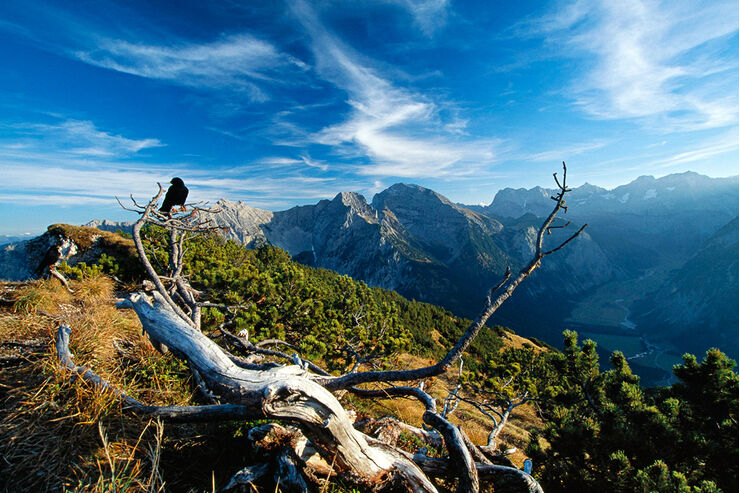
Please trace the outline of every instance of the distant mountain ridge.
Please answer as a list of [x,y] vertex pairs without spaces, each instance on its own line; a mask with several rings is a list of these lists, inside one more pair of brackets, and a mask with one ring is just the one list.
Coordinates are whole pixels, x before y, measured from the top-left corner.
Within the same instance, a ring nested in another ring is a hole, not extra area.
[[[738,217],[735,217],[704,242],[702,246],[654,292],[636,304],[635,310],[637,314],[634,320],[640,325],[660,327],[658,335],[690,341],[697,337],[697,329],[701,329],[701,336],[705,344],[725,348],[737,346],[738,310],[738,260],[739,242]],[[737,349],[733,355],[737,359]]]
[[[610,191],[590,184],[575,188],[567,198],[569,226],[546,236],[547,245],[556,245],[586,222],[590,225],[580,237],[546,260],[490,321],[558,345],[563,328],[573,328],[598,341],[604,362],[610,350],[631,347],[626,353],[637,373],[650,376],[647,382],[665,383],[671,367],[683,351],[701,353],[714,344],[734,358],[738,358],[738,241],[738,177],[712,179],[692,172],[658,178],[642,177]],[[487,207],[456,204],[437,192],[416,185],[400,183],[380,192],[369,202],[360,194],[342,191],[331,200],[274,212],[221,198],[216,205],[222,211],[211,219],[224,229],[224,234],[252,249],[267,243],[283,248],[298,262],[335,271],[376,286],[395,290],[408,298],[440,305],[461,316],[476,316],[489,289],[499,281],[508,265],[516,272],[532,256],[537,230],[553,206],[551,189],[502,189]],[[0,247],[0,279],[32,279],[44,254],[54,244],[66,248],[53,226],[45,235]],[[130,232],[133,223],[94,220],[87,225],[103,230]],[[69,262],[87,261],[70,251]]]
[[28,234],[21,235],[0,235],[0,246],[6,245],[11,243],[15,243],[26,240],[32,238],[32,235]]
[[[579,187],[574,188],[568,199],[569,204],[580,206],[571,212],[576,215],[591,215],[596,212],[653,214],[690,210],[714,211],[719,210],[733,215],[737,214],[737,208],[732,205],[737,203],[738,177],[712,178],[688,171],[683,173],[668,175],[657,179],[650,175],[641,176],[629,183],[609,190],[587,183]],[[519,217],[528,212],[542,216],[551,210],[551,197],[556,190],[537,187],[530,189],[518,189],[506,188],[499,191],[489,206],[464,206],[494,216]]]

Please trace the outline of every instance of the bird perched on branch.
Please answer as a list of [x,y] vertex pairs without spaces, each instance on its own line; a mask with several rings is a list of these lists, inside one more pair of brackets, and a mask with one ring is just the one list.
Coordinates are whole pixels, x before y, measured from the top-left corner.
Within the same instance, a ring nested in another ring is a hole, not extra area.
[[188,189],[181,178],[175,177],[170,182],[171,185],[166,193],[164,201],[160,209],[161,212],[168,213],[171,211],[172,207],[179,205],[184,212],[185,208],[184,205],[188,195]]
[[37,275],[41,276],[46,274],[46,269],[55,266],[56,262],[60,260],[61,256],[61,251],[60,246],[56,245],[49,248],[45,256],[40,263],[35,271]]

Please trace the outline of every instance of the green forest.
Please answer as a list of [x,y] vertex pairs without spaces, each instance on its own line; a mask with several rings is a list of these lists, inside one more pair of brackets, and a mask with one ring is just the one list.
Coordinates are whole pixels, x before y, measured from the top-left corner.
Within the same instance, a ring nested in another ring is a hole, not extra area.
[[[559,350],[534,340],[519,347],[505,346],[502,336],[511,329],[493,326],[480,334],[469,351],[460,379],[467,392],[504,399],[527,394],[543,424],[532,427],[526,453],[534,463],[533,473],[545,491],[684,492],[738,491],[738,377],[735,363],[718,350],[711,350],[699,358],[687,354],[673,370],[678,382],[670,387],[644,388],[620,351],[610,355],[611,370],[601,371],[595,341],[579,341],[576,332],[563,332],[563,348]],[[214,234],[194,237],[187,242],[185,273],[205,301],[243,306],[234,312],[208,307],[203,314],[204,332],[229,321],[235,332],[246,331],[253,342],[279,337],[296,347],[300,354],[337,375],[347,370],[359,354],[371,367],[391,368],[398,364],[398,355],[405,353],[430,358],[440,357],[470,323],[441,308],[405,299],[393,291],[374,288],[337,273],[296,264],[286,252],[268,245],[252,251]],[[141,280],[142,272],[119,252],[117,256],[103,255],[96,265],[62,266],[59,270],[74,279],[106,273],[129,285]],[[144,238],[154,266],[167,266],[166,231],[148,225]]]

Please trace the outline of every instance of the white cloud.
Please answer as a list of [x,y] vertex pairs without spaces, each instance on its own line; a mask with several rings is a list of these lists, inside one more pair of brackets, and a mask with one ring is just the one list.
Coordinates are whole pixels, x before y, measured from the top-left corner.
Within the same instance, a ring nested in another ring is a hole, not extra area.
[[25,204],[37,206],[69,206],[92,205],[104,206],[105,205],[112,205],[112,197],[105,198],[96,196],[77,194],[60,194],[38,193],[27,192],[18,194],[6,193],[0,191],[0,203],[13,204]]
[[551,161],[557,163],[564,160],[568,161],[569,157],[593,150],[600,149],[607,145],[607,142],[601,141],[587,143],[570,145],[565,147],[541,152],[529,155],[523,156],[522,159],[528,161],[542,162]]
[[[334,179],[309,177],[298,174],[276,177],[257,176],[247,171],[233,176],[214,178],[221,175],[220,171],[212,169],[204,171],[187,165],[153,167],[146,163],[133,163],[127,168],[120,168],[104,162],[96,162],[87,168],[74,167],[74,161],[64,161],[60,167],[50,164],[36,165],[0,158],[0,166],[3,170],[3,180],[0,184],[0,203],[32,203],[36,205],[115,205],[115,195],[123,201],[132,193],[141,204],[156,194],[158,180],[164,187],[171,176],[182,176],[190,190],[193,200],[207,200],[213,202],[221,198],[236,200],[245,199],[252,205],[275,206],[281,204],[288,206],[296,205],[294,201],[333,197],[337,192],[338,186]],[[344,181],[341,186],[356,189],[361,187],[360,182]]]
[[93,49],[75,51],[73,55],[84,62],[105,68],[152,79],[165,80],[175,84],[219,89],[227,87],[236,87],[246,92],[252,101],[264,101],[269,98],[254,81],[276,81],[277,70],[291,67],[303,71],[307,66],[301,61],[278,50],[273,44],[245,33],[204,44],[183,43],[164,45],[133,43],[123,40],[103,40]]
[[263,164],[275,165],[280,166],[291,166],[302,163],[302,161],[298,159],[294,158],[282,157],[266,157],[259,160],[258,163]]
[[445,25],[447,18],[447,11],[449,4],[449,0],[386,0],[389,2],[397,5],[407,10],[412,16],[417,27],[428,36],[432,35],[440,28]]
[[494,159],[493,147],[496,141],[474,140],[461,141],[457,138],[463,125],[461,120],[454,120],[451,127],[440,121],[438,106],[427,97],[395,85],[371,67],[371,63],[328,32],[305,2],[297,2],[294,7],[295,13],[310,35],[318,73],[348,95],[349,112],[344,121],[327,127],[307,138],[312,142],[335,147],[344,152],[369,158],[370,163],[360,166],[358,173],[364,175],[407,177],[434,177],[468,172],[467,167],[490,163]]
[[268,157],[262,158],[256,163],[242,169],[246,170],[248,168],[252,170],[260,169],[271,170],[282,168],[295,170],[301,167],[305,167],[318,169],[322,171],[326,171],[329,169],[329,165],[321,161],[312,158],[306,154],[301,154],[298,158],[284,157]]
[[464,135],[466,132],[465,130],[469,122],[466,120],[459,118],[454,118],[453,121],[444,125],[444,129],[448,132],[454,134]]
[[0,148],[3,148],[5,153],[27,155],[30,150],[39,148],[82,157],[121,157],[137,153],[142,150],[164,145],[156,138],[134,139],[112,134],[98,129],[92,121],[66,120],[55,124],[39,123],[21,123],[0,125],[5,131],[5,135],[0,141]]
[[585,67],[585,74],[573,73],[577,77],[566,91],[583,110],[598,118],[643,118],[653,126],[669,131],[719,127],[737,123],[737,56],[721,56],[712,44],[737,31],[737,2],[706,2],[631,0],[616,2],[608,0],[578,0],[559,5],[557,12],[529,22],[529,35],[542,36],[565,57],[584,57],[580,67]]
[[[166,182],[170,177],[155,171],[118,169],[106,163],[99,163],[92,169],[73,168],[68,161],[61,166],[55,166],[51,164],[29,166],[27,163],[3,160],[0,163],[4,170],[4,179],[0,189],[6,195],[14,195],[15,191],[22,190],[24,194],[35,196],[44,203],[58,203],[63,204],[77,199],[80,203],[99,203],[105,200],[112,204],[114,195],[127,196],[131,193],[140,196],[152,195],[156,190],[156,181]],[[60,203],[61,197],[67,197]]]
[[327,171],[329,168],[328,164],[322,162],[317,160],[312,159],[310,156],[305,155],[301,155],[301,160],[305,165],[310,167],[319,169],[322,171]]
[[382,191],[387,188],[381,181],[377,180],[376,179],[373,183],[372,187],[371,187],[367,189],[371,196],[381,192]]
[[651,161],[644,166],[651,168],[662,169],[676,167],[690,163],[705,163],[716,156],[738,150],[737,136],[733,133],[732,135],[728,135],[706,142],[700,147]]
[[[245,199],[252,205],[274,207],[295,205],[296,201],[333,197],[339,188],[334,178],[305,176],[304,172],[315,170],[327,171],[328,165],[305,154],[294,158],[278,157],[266,158],[243,166],[205,169],[197,164],[148,162],[135,159],[141,150],[162,145],[157,139],[133,139],[99,130],[91,121],[64,120],[58,123],[28,123],[0,124],[4,134],[0,141],[0,166],[3,178],[0,182],[0,203],[26,203],[38,205],[116,207],[115,196],[123,198],[132,193],[139,201],[146,201],[157,192],[156,182],[166,184],[174,175],[184,178],[195,200],[215,201],[220,198]],[[341,185],[356,189],[362,186],[360,182],[345,180]]]

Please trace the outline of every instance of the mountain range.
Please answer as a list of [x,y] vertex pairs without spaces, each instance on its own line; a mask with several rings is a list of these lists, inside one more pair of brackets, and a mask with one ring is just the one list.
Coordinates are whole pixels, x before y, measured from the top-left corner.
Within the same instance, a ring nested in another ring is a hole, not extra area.
[[[606,353],[624,344],[633,366],[650,380],[660,381],[683,351],[701,353],[714,344],[737,359],[738,296],[737,237],[730,232],[738,220],[738,178],[711,178],[690,172],[658,178],[643,176],[612,191],[588,184],[575,188],[568,197],[567,218],[572,224],[546,237],[547,244],[556,245],[584,223],[589,224],[583,235],[556,254],[545,259],[542,266],[495,315],[493,321],[524,333],[558,345],[563,328],[573,328],[597,341]],[[222,211],[215,219],[230,237],[252,248],[267,243],[282,247],[301,263],[334,270],[374,285],[395,290],[409,298],[441,305],[460,315],[473,317],[481,307],[487,290],[498,281],[508,265],[517,270],[532,256],[536,231],[553,206],[554,189],[501,189],[487,207],[455,204],[437,192],[415,185],[399,183],[381,192],[368,203],[362,195],[343,191],[333,199],[274,213],[224,199],[216,204]],[[724,239],[722,257],[717,253],[718,235]]]
[[[620,348],[649,383],[661,383],[683,351],[701,353],[714,344],[734,358],[738,357],[738,177],[712,178],[689,172],[657,178],[643,176],[628,184],[609,190],[588,184],[575,188],[567,197],[569,225],[546,236],[546,245],[554,246],[588,222],[585,232],[561,251],[549,257],[493,317],[492,322],[514,328],[519,333],[559,345],[563,328],[573,328],[598,342],[604,356]],[[222,211],[213,217],[226,236],[252,248],[268,243],[282,248],[300,263],[334,270],[375,286],[396,290],[405,297],[440,305],[458,314],[472,318],[482,306],[487,290],[498,282],[508,265],[515,271],[532,257],[537,229],[553,206],[553,189],[501,189],[488,206],[472,206],[454,203],[438,193],[416,185],[399,183],[375,195],[370,203],[360,194],[343,191],[330,200],[274,212],[221,198],[216,205]],[[114,231],[131,225],[95,220],[87,225]]]

